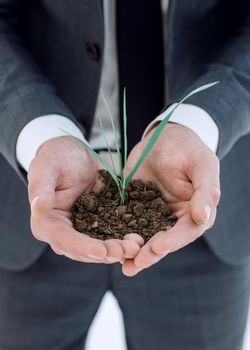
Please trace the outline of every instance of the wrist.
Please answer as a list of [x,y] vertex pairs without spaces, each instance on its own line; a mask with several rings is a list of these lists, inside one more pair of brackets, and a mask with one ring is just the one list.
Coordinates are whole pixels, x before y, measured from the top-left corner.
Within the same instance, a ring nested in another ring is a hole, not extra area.
[[47,115],[38,117],[27,123],[21,131],[18,136],[16,144],[16,156],[17,160],[21,167],[28,171],[30,164],[32,160],[35,156],[39,147],[48,140],[62,136],[68,136],[68,134],[72,135],[81,139],[85,139],[81,131],[78,126],[66,117],[58,115]]
[[73,136],[68,135],[56,137],[46,141],[42,144],[41,144],[36,153],[35,160],[38,156],[40,157],[44,157],[49,160],[51,164],[61,164],[62,166],[66,163],[70,163],[74,164],[74,162],[81,164],[84,163],[84,165],[89,164],[93,167],[98,167],[98,162],[88,150],[76,139]]
[[[155,124],[153,124],[151,128],[143,135],[143,140],[144,138],[148,139],[154,132],[157,127],[160,123],[162,121],[156,121]],[[178,127],[182,127],[184,126],[183,125],[173,122],[168,122],[168,124],[167,124],[162,132],[163,133],[167,132],[165,131],[167,130]],[[184,127],[184,128],[189,129],[185,127]]]
[[58,148],[60,147],[60,144],[62,144],[66,142],[68,143],[69,138],[71,138],[73,142],[74,141],[73,137],[67,135],[65,136],[60,136],[49,139],[42,143],[38,148],[35,154],[35,158],[38,154],[40,155],[41,153],[49,151],[51,154],[52,150],[52,147],[57,149]]

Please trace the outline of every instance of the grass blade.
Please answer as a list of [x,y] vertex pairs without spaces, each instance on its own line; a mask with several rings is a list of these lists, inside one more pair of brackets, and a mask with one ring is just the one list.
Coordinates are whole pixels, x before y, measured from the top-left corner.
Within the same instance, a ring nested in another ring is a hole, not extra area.
[[100,116],[99,118],[100,126],[102,131],[103,137],[105,141],[106,146],[108,150],[109,156],[112,166],[114,172],[116,173],[115,168],[114,162],[113,159],[111,152],[111,150],[104,131],[102,121]]
[[153,147],[157,141],[160,135],[167,124],[170,118],[174,112],[178,107],[181,104],[187,99],[191,96],[202,91],[207,89],[219,83],[220,82],[213,82],[199,87],[192,91],[188,94],[179,102],[177,104],[167,115],[156,128],[154,132],[151,136],[148,142],[143,150],[134,167],[130,172],[127,177],[125,181],[125,187],[129,183],[134,175],[138,169],[142,164],[151,151]]
[[209,88],[218,84],[220,82],[218,81],[210,83],[209,83],[201,86],[193,90],[182,99],[179,103],[180,104],[182,103],[187,99],[193,95]]
[[120,172],[120,176],[122,176],[122,171],[123,167],[121,155],[119,141],[118,143],[118,138],[117,131],[116,127],[114,123],[114,119],[111,112],[109,105],[103,93],[102,88],[101,90],[101,94],[105,104],[107,111],[109,119],[111,123],[115,138],[115,140],[117,152],[118,157],[119,161]]
[[125,188],[126,172],[127,154],[127,117],[126,100],[126,88],[124,88],[123,101],[123,120],[124,138],[124,164],[123,162],[124,171],[122,179],[123,184],[123,188]]

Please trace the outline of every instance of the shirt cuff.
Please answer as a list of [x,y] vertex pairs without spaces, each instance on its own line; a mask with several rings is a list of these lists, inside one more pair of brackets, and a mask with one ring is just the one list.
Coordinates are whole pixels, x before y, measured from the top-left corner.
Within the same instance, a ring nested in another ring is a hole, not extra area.
[[16,156],[17,160],[22,167],[27,171],[28,171],[30,164],[32,160],[35,156],[37,151],[41,144],[50,139],[61,136],[68,136],[67,132],[68,133],[75,137],[85,141],[83,134],[79,128],[69,119],[63,116],[59,115],[47,115],[38,117],[26,124],[19,134],[16,145]]
[[[216,153],[218,147],[219,139],[219,130],[217,125],[213,119],[206,111],[201,108],[194,105],[188,104],[181,104],[174,112],[169,121],[176,123],[181,124],[193,130],[212,151]],[[157,117],[150,123],[144,132],[143,138],[151,128],[158,122],[164,119],[167,115],[177,104],[173,104],[165,110]]]

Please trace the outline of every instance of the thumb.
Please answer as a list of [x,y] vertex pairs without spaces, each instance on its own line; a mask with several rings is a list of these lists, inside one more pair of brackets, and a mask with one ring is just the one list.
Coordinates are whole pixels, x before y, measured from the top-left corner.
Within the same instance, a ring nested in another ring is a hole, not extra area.
[[58,175],[55,169],[46,162],[42,161],[37,156],[31,163],[28,174],[28,192],[31,211],[32,216],[38,219],[48,215],[54,206],[55,200],[55,191],[58,178]]
[[209,220],[212,211],[210,195],[202,188],[197,190],[196,190],[190,202],[190,209],[192,218],[195,223],[199,225],[206,224]]
[[50,213],[53,208],[54,204],[54,194],[53,191],[45,193],[45,192],[37,194],[32,200],[30,203],[32,216],[38,219],[46,216]]
[[199,225],[207,224],[219,201],[220,197],[219,169],[219,163],[216,156],[209,158],[204,157],[199,161],[192,167],[192,174],[191,178],[193,183],[194,193],[191,199],[190,204],[190,209],[192,218],[195,223]]

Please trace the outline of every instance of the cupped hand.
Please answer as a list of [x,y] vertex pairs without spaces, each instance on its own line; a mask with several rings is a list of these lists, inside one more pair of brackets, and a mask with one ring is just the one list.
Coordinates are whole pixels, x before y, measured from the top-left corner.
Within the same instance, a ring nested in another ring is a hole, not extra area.
[[137,236],[128,236],[123,240],[111,240],[103,241],[91,238],[88,235],[80,233],[74,229],[70,219],[72,207],[75,201],[83,191],[88,191],[98,188],[97,170],[101,168],[100,165],[89,152],[80,145],[80,143],[70,136],[64,136],[49,140],[42,144],[37,152],[36,156],[32,161],[28,173],[28,191],[31,208],[31,229],[34,236],[39,240],[48,243],[56,254],[64,255],[71,259],[83,262],[108,263],[122,261],[126,258],[133,259],[138,252],[142,244],[140,240]]
[[[123,265],[123,271],[125,275],[131,276],[159,261],[168,254],[176,251],[184,247],[195,240],[214,224],[216,214],[216,210],[220,197],[219,166],[219,161],[217,157],[191,129],[181,125],[170,123],[163,132],[148,157],[144,162],[135,175],[135,178],[140,178],[146,181],[151,181],[159,187],[170,208],[178,218],[177,224],[169,230],[156,233],[140,250],[135,259],[126,259]],[[132,168],[142,151],[151,135],[154,130],[151,130],[149,134],[133,148],[129,156],[127,164],[127,173]]]

